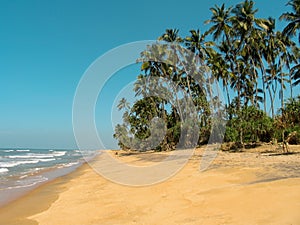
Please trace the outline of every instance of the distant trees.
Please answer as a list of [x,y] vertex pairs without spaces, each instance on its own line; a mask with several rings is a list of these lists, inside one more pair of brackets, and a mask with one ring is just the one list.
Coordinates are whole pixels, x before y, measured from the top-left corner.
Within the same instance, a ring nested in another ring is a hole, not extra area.
[[[125,99],[123,98],[117,108],[124,111],[124,123],[116,127],[114,137],[118,139],[121,148],[128,148],[134,146],[138,149],[143,149],[143,146],[139,146],[140,140],[151,136],[151,120],[159,116],[164,125],[160,129],[167,131],[164,137],[156,147],[157,150],[164,150],[173,149],[181,140],[182,133],[188,134],[190,129],[197,129],[200,135],[197,144],[208,143],[212,131],[222,123],[215,123],[214,115],[218,115],[219,121],[227,120],[227,125],[224,140],[238,142],[243,146],[245,142],[268,141],[274,138],[284,140],[286,136],[293,131],[300,132],[300,126],[298,121],[300,108],[299,99],[293,96],[294,90],[300,83],[299,47],[291,38],[299,32],[300,20],[300,0],[293,0],[287,3],[292,7],[292,12],[283,13],[280,18],[289,22],[282,32],[276,29],[275,18],[256,18],[257,11],[254,6],[254,1],[249,0],[228,8],[224,5],[211,7],[212,17],[204,22],[212,27],[202,34],[199,30],[191,30],[187,37],[180,37],[178,29],[168,29],[158,39],[167,43],[176,43],[194,55],[194,58],[175,48],[168,48],[153,46],[142,53],[139,60],[143,62],[140,74],[135,84],[134,91],[141,98],[130,109]],[[179,107],[185,100],[178,90],[182,90],[189,95],[195,108],[196,116],[186,107],[186,111]],[[148,55],[154,52],[173,63],[164,63],[149,59]],[[213,83],[217,83],[224,91],[226,97],[224,101],[220,102],[220,90],[211,88]],[[173,90],[157,81],[162,78],[173,82]],[[189,136],[181,147],[191,147],[194,138]],[[280,111],[276,112],[275,103],[279,95],[280,101]],[[204,64],[210,69],[211,76],[206,76]],[[159,97],[150,95],[159,89],[160,93]],[[151,83],[149,78],[158,78]],[[218,141],[224,137],[213,137]],[[131,140],[136,140],[133,145],[129,144]],[[185,69],[188,63],[191,68]],[[170,97],[170,90],[174,95]],[[284,91],[288,88],[289,92]],[[288,92],[290,96],[286,96]]]

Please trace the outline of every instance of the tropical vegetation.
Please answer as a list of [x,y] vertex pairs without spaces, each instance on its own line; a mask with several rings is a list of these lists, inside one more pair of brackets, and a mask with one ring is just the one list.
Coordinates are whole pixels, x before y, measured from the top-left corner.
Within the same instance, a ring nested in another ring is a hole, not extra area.
[[[300,72],[300,0],[292,0],[287,3],[290,12],[283,12],[279,19],[286,22],[286,27],[281,31],[276,29],[276,18],[258,18],[254,1],[246,0],[234,6],[228,7],[224,4],[210,8],[211,18],[205,21],[208,27],[207,31],[191,30],[186,37],[179,36],[179,29],[168,29],[157,39],[167,44],[149,46],[141,55],[141,73],[138,77],[133,89],[138,99],[131,108],[125,98],[120,101],[118,108],[123,111],[123,123],[116,126],[114,136],[119,142],[119,146],[124,149],[132,148],[142,150],[154,149],[159,150],[168,150],[177,147],[186,148],[211,142],[235,142],[244,147],[245,143],[279,141],[283,142],[290,133],[296,133],[293,143],[300,143],[300,98],[299,94]],[[157,90],[160,95],[153,95]],[[222,92],[225,97],[221,98]],[[154,142],[159,139],[159,143]]]

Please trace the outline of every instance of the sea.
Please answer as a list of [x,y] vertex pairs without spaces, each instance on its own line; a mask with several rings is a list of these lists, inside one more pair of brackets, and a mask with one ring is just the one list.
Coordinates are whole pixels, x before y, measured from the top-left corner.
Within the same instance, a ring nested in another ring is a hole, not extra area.
[[67,174],[73,171],[85,162],[95,157],[100,152],[96,151],[87,151],[59,149],[49,149],[5,148],[0,149],[0,206],[4,205],[23,195],[27,192],[46,182]]

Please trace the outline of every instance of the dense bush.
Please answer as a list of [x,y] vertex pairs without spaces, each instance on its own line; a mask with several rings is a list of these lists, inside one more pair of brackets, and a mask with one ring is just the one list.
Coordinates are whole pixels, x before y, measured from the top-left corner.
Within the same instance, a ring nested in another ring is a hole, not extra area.
[[243,137],[242,142],[248,143],[251,142],[261,142],[259,141],[267,142],[271,141],[274,134],[273,123],[272,119],[268,116],[261,110],[256,108],[253,106],[246,106],[239,112],[235,115],[233,115],[233,118],[228,121],[224,141],[227,142],[240,142],[241,140],[240,136],[242,133]]

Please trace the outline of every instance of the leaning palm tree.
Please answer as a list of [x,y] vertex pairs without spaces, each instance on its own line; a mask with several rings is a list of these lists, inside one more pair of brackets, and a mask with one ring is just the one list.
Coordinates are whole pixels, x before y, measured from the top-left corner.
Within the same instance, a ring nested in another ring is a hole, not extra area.
[[[280,20],[285,20],[289,22],[287,26],[284,28],[283,33],[285,35],[289,37],[295,36],[298,30],[299,31],[300,29],[300,0],[291,0],[286,4],[292,7],[292,12],[288,12],[284,13],[280,16]],[[298,37],[298,41],[300,44],[300,32],[299,32]]]

